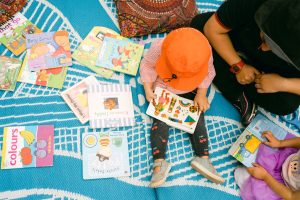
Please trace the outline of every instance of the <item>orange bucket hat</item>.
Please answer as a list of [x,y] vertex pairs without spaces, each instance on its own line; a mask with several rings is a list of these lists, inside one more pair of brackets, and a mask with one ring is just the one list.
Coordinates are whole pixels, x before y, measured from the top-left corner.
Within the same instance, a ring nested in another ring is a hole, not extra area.
[[193,28],[181,28],[174,30],[167,35],[163,42],[160,56],[156,63],[156,70],[158,75],[165,83],[174,88],[180,90],[192,90],[196,88],[204,79],[208,72],[208,63],[212,54],[212,51],[209,43],[205,36],[199,31]]

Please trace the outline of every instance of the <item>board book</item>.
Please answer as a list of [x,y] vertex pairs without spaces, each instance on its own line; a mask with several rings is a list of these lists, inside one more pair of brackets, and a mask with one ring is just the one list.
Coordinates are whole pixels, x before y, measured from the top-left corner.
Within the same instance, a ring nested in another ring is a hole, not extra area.
[[0,42],[5,46],[14,54],[18,56],[20,54],[26,50],[26,35],[28,34],[39,33],[42,31],[36,27],[36,26],[20,13],[17,13],[5,23],[0,24]]
[[15,89],[18,76],[21,66],[21,61],[17,59],[12,58],[3,56],[0,56],[0,90],[5,90],[14,91],[14,89]]
[[116,177],[129,176],[130,174],[129,155],[128,150],[127,131],[112,131],[114,132],[96,133],[85,133],[82,135],[83,163],[83,179],[90,179],[105,178]]
[[98,74],[106,78],[110,78],[113,74],[113,71],[102,67],[96,66],[96,61],[98,57],[99,52],[103,44],[103,42],[104,36],[108,36],[118,38],[122,38],[121,36],[112,30],[104,27],[99,27],[95,26],[90,32],[71,56],[81,64],[89,68]]
[[112,84],[102,85],[98,84],[90,84],[88,87],[88,99],[90,122],[90,127],[93,128],[123,127],[129,126],[133,126],[135,122],[134,112],[133,105],[132,97],[130,85],[118,84]]
[[103,44],[99,53],[96,63],[96,65],[112,70],[116,71],[135,76],[138,70],[139,65],[143,54],[144,46],[136,43],[132,42],[128,39],[123,38],[123,39],[109,37],[105,36],[103,42]]
[[193,101],[179,96],[157,86],[155,90],[156,97],[149,105],[146,113],[151,116],[155,118],[164,122],[170,126],[174,127],[189,133],[193,134],[195,129],[201,113],[198,113],[198,110]]
[[88,95],[87,93],[88,89],[88,85],[92,84],[94,85],[99,84],[97,80],[94,76],[90,76],[77,83],[63,92],[61,94],[62,97],[83,125],[85,123],[89,120],[88,99]]
[[60,89],[62,89],[66,76],[67,73],[68,67],[63,67],[47,69],[43,69],[38,71],[30,71],[29,67],[28,66],[27,58],[25,55],[22,65],[18,78],[18,81],[21,82],[32,84],[49,87]]
[[72,66],[72,61],[70,49],[69,37],[69,33],[66,31],[59,31],[55,32],[51,32],[34,34],[27,34],[26,37],[27,56],[28,60],[27,60],[30,71],[37,71],[43,69],[54,68],[68,66]]
[[54,139],[54,125],[39,125],[37,126],[25,126],[5,127],[3,134],[3,140],[1,169],[12,169],[19,168],[38,167],[53,166]]
[[279,140],[281,140],[285,139],[288,133],[288,132],[264,116],[260,114],[258,114],[242,133],[231,147],[229,150],[229,154],[231,155],[247,167],[252,167],[252,163],[256,162],[256,157],[258,150],[259,147],[262,142],[267,140],[261,136],[264,131],[271,131],[275,137]]

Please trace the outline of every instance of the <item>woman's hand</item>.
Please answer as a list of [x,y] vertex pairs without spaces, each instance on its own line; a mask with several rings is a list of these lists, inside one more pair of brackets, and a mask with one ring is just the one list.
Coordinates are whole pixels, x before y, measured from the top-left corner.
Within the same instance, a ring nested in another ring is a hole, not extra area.
[[271,147],[277,148],[281,147],[281,141],[279,140],[275,137],[274,136],[272,133],[273,132],[267,131],[266,131],[262,133],[262,137],[267,138],[265,139],[269,140],[262,143],[264,144]]
[[254,166],[252,167],[247,168],[247,170],[249,174],[257,179],[261,180],[265,180],[265,179],[269,173],[260,165],[257,163],[253,163],[252,165]]
[[257,92],[260,93],[274,93],[282,91],[284,91],[284,87],[286,82],[286,78],[279,76],[281,75],[275,74],[262,74],[258,76],[257,76],[255,80],[255,87],[257,88]]
[[252,83],[255,79],[257,75],[261,74],[260,73],[257,69],[250,65],[246,64],[244,66],[239,73],[236,74],[237,81],[241,84],[244,85]]

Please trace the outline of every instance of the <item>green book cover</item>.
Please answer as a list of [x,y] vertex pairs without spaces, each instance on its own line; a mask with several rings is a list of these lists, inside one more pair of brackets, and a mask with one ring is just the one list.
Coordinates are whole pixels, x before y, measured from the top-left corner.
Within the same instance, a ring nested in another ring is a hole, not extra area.
[[5,90],[14,91],[14,88],[15,90],[17,80],[21,65],[22,62],[20,60],[3,56],[0,56],[0,88],[1,90]]
[[28,66],[27,57],[26,55],[25,57],[19,75],[18,80],[19,82],[23,82],[33,84],[55,88],[61,89],[63,86],[66,76],[68,68],[69,67],[62,67],[46,69],[42,69],[38,71],[30,71]]
[[72,57],[76,60],[81,64],[89,68],[94,71],[98,74],[106,78],[110,78],[113,74],[113,71],[105,68],[96,66],[96,62],[98,55],[103,43],[104,36],[108,35],[114,37],[118,38],[122,38],[121,36],[112,30],[104,27],[94,27],[87,36],[81,43],[77,49],[73,53]]

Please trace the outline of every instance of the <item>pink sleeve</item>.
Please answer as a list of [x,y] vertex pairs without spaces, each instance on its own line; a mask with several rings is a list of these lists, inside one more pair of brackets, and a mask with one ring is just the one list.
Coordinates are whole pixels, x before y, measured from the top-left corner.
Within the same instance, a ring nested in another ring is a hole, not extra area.
[[198,87],[199,88],[208,88],[212,82],[216,74],[215,69],[213,63],[213,58],[211,55],[211,57],[208,64],[208,73],[207,75]]
[[164,39],[156,39],[152,44],[148,51],[146,53],[144,57],[141,62],[140,68],[140,72],[141,80],[143,83],[146,82],[155,82],[155,81],[157,78],[157,74],[155,68],[156,61],[157,61],[160,55],[161,51],[161,47],[163,40]]

